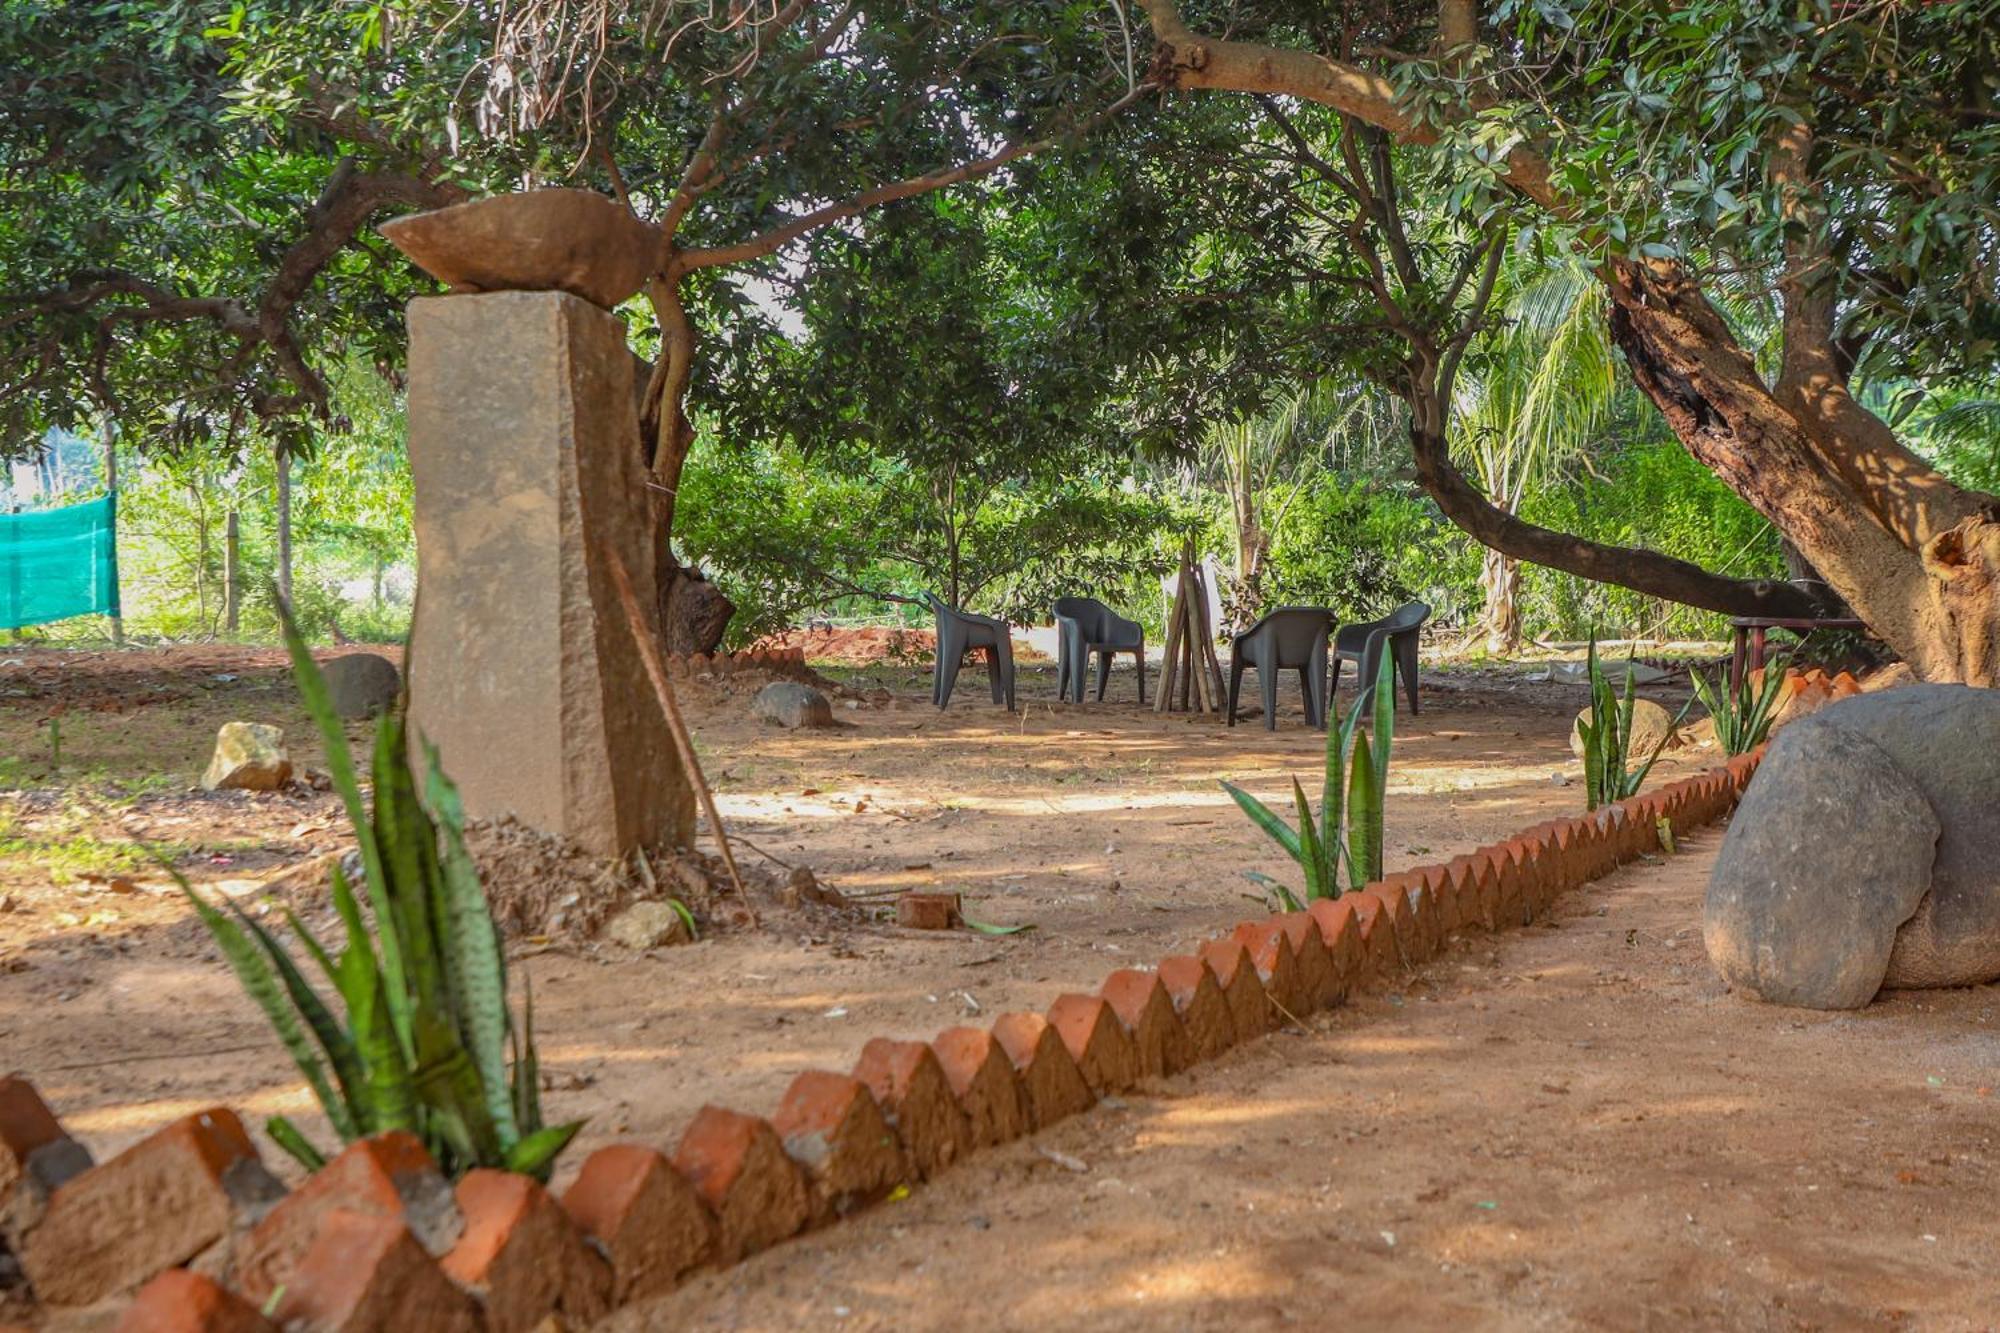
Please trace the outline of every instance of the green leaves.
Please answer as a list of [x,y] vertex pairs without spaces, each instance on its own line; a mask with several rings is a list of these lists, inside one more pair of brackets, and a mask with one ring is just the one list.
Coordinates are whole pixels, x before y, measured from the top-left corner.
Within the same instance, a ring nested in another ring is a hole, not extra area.
[[[1328,727],[1320,811],[1316,820],[1301,783],[1295,778],[1291,787],[1297,819],[1296,829],[1257,798],[1225,779],[1219,783],[1251,821],[1300,866],[1304,877],[1304,900],[1260,872],[1246,871],[1246,876],[1275,894],[1286,910],[1296,910],[1302,903],[1355,890],[1381,877],[1388,759],[1394,738],[1394,654],[1384,641],[1376,681],[1362,692],[1344,720]],[[1360,726],[1373,703],[1373,735]]]
[[[581,1124],[542,1125],[530,1002],[517,1032],[506,1002],[505,954],[478,876],[464,845],[462,808],[455,789],[440,771],[435,748],[425,745],[427,807],[417,799],[400,717],[391,714],[378,725],[373,765],[375,809],[370,819],[322,678],[287,616],[284,623],[302,698],[326,737],[330,767],[361,847],[374,923],[367,921],[345,873],[337,864],[331,873],[332,902],[345,930],[345,946],[336,960],[294,915],[289,919],[304,951],[334,988],[345,1017],[337,1016],[271,932],[232,904],[226,912],[208,904],[182,880],[182,887],[248,992],[267,1017],[343,1141],[392,1128],[416,1131],[448,1175],[487,1165],[545,1177]],[[267,1127],[273,1140],[312,1171],[325,1157],[294,1125],[278,1116]]]
[[1692,674],[1695,693],[1713,721],[1717,744],[1730,756],[1743,754],[1763,743],[1776,719],[1778,705],[1784,693],[1786,676],[1782,663],[1774,661],[1767,666],[1760,680],[1753,681],[1749,672],[1734,688],[1726,688],[1720,671],[1712,678],[1698,671]]
[[1695,701],[1691,698],[1671,721],[1643,763],[1635,770],[1630,767],[1630,748],[1636,699],[1636,665],[1628,659],[1621,695],[1614,692],[1599,661],[1594,633],[1586,657],[1592,699],[1590,720],[1577,719],[1578,734],[1583,744],[1587,809],[1596,810],[1601,805],[1617,802],[1636,794]]

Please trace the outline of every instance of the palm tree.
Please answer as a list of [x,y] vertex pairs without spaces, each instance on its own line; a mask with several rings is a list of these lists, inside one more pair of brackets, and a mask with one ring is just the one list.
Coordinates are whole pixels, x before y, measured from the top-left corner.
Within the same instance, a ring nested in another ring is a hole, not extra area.
[[[1453,449],[1495,504],[1515,514],[1529,494],[1595,441],[1611,414],[1622,385],[1608,332],[1604,289],[1581,264],[1572,261],[1530,270],[1524,262],[1511,259],[1503,273],[1499,308],[1505,322],[1483,340],[1458,379]],[[1485,551],[1480,582],[1483,602],[1479,628],[1491,653],[1513,652],[1521,638],[1518,561],[1490,548]]]

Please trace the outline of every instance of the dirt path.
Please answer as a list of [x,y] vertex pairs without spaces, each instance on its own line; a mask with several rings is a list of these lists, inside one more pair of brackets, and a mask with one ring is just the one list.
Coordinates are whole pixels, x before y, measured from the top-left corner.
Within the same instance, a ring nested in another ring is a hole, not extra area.
[[[1702,956],[1698,903],[1718,835],[1709,832],[1666,866],[1637,866],[1564,898],[1545,927],[1466,941],[1401,987],[1321,1017],[1307,1033],[1282,1034],[971,1163],[915,1195],[617,1316],[610,1329],[1102,1329],[1389,1328],[1404,1329],[1991,1329],[2000,1304],[1993,1084],[2000,1081],[1999,987],[1895,996],[1859,1014],[1825,1015],[1754,1005],[1726,995]],[[1079,1174],[1043,1155],[1044,1146],[1089,1165]]]

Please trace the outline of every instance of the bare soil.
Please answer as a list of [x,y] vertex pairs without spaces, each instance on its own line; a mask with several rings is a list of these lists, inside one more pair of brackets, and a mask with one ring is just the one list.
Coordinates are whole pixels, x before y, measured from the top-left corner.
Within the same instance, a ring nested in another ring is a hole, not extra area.
[[1466,940],[1398,985],[968,1163],[912,1195],[615,1316],[607,1329],[1320,1329],[1991,1329],[2000,1304],[1995,1154],[1996,987],[1894,995],[1857,1014],[1819,1014],[1748,1003],[1727,993],[1702,956],[1697,911],[1718,835],[1706,831],[1667,864],[1631,867],[1563,898],[1545,925]]
[[[1280,1036],[1042,1138],[1092,1166],[1076,1175],[1023,1145],[992,1156],[906,1202],[704,1282],[630,1327],[943,1326],[979,1309],[982,1324],[1098,1327],[1317,1322],[1333,1303],[1369,1324],[1835,1326],[1970,1311],[1997,1305],[1954,1304],[1950,1264],[1990,1234],[1991,1149],[1965,1127],[1991,1124],[1988,1015],[1992,989],[1902,998],[1835,1020],[1743,1005],[1723,996],[1699,949],[1700,861],[1688,857],[1573,898],[1554,929],[1477,947],[1300,1035]],[[1023,666],[1019,715],[993,709],[970,668],[948,713],[929,706],[927,671],[881,661],[841,670],[835,732],[781,732],[749,717],[756,674],[687,682],[682,699],[744,865],[759,867],[765,929],[709,929],[697,944],[645,953],[531,935],[517,941],[515,973],[532,975],[550,1115],[589,1121],[570,1162],[620,1136],[670,1145],[703,1101],[767,1112],[798,1070],[848,1067],[870,1035],[919,1036],[1096,985],[1108,970],[1182,951],[1260,907],[1244,870],[1291,876],[1215,784],[1225,776],[1278,803],[1321,756],[1289,690],[1276,731],[1139,708],[1124,670],[1102,706],[1058,703],[1051,669]],[[302,764],[320,760],[275,651],[179,648],[158,654],[7,653],[0,664],[0,975],[0,1065],[25,1071],[100,1156],[186,1112],[219,1102],[326,1131],[278,1046],[163,876],[133,859],[127,833],[162,842],[191,878],[251,902],[287,873],[311,920],[324,858],[347,845],[334,798],[304,789],[271,796],[191,791],[220,723],[235,717],[283,725]],[[1423,714],[1399,719],[1389,812],[1389,867],[1447,857],[1582,804],[1568,726],[1586,692],[1497,669],[1427,674]],[[889,895],[918,886],[960,890],[972,919],[1035,928],[1005,937],[896,928]],[[793,865],[807,865],[855,906],[785,910],[774,890]],[[1713,763],[1712,751],[1663,760],[1658,781]],[[62,765],[51,768],[46,721],[61,711]]]

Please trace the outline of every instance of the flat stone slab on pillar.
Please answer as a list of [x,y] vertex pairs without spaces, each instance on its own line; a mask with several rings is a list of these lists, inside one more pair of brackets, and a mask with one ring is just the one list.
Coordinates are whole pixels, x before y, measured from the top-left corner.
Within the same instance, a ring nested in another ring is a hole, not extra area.
[[408,435],[420,577],[407,663],[412,733],[434,743],[472,818],[508,815],[604,855],[692,840],[693,798],[604,561],[617,553],[651,618],[657,609],[650,513],[638,435],[633,365],[621,319],[576,297],[558,292],[501,292],[417,299],[409,304]]

